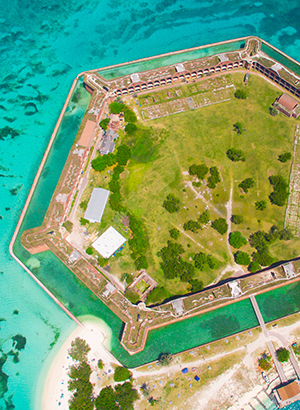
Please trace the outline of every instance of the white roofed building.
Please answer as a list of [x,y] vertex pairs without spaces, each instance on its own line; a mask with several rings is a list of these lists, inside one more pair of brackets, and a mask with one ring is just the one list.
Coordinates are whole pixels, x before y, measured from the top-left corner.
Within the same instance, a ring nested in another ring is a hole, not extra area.
[[107,259],[112,255],[126,242],[126,238],[125,238],[117,231],[111,226],[92,244],[93,248],[103,257]]
[[88,220],[92,223],[97,222],[101,222],[102,217],[109,195],[109,191],[102,188],[94,188],[90,199],[86,210],[84,216],[84,218]]

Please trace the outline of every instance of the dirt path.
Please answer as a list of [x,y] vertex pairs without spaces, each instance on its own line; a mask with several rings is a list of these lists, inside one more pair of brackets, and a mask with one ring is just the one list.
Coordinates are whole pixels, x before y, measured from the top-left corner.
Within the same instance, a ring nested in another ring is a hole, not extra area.
[[[203,201],[208,207],[212,207],[212,204],[208,201],[205,198],[200,192],[197,192],[197,191],[192,184],[192,182],[190,181],[186,181],[185,184],[185,186],[187,186],[194,192],[196,196],[195,199],[199,199],[203,200]],[[213,208],[218,215],[222,217],[223,216],[219,210],[217,208],[213,207]]]

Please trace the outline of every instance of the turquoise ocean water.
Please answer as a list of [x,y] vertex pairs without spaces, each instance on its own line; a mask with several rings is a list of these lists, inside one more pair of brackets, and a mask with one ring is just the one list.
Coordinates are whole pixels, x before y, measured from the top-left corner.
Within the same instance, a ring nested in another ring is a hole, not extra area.
[[[13,349],[13,336],[20,335],[26,338],[26,345],[19,353],[19,363],[14,363],[13,356],[8,355],[2,371],[8,376],[8,389],[0,400],[0,409],[30,410],[35,408],[35,400],[45,373],[53,356],[75,325],[13,260],[8,253],[8,245],[42,157],[72,82],[76,75],[82,71],[167,52],[253,34],[260,36],[296,59],[298,58],[300,46],[300,7],[298,1],[219,1],[193,1],[159,0],[127,2],[123,1],[57,1],[1,0],[0,25],[1,75],[0,90],[0,230],[1,234],[0,251],[0,296],[0,341],[2,352],[7,353]],[[86,102],[85,97],[69,114],[63,131],[68,134],[78,127]],[[54,157],[47,172],[51,172],[59,158]],[[46,193],[35,200],[46,202]],[[57,153],[67,147],[57,146]],[[264,304],[267,315],[269,308]]]

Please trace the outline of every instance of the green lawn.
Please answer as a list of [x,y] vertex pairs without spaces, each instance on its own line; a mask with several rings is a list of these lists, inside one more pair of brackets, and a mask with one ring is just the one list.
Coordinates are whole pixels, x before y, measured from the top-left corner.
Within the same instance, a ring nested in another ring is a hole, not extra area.
[[[208,285],[217,277],[226,264],[232,261],[227,248],[226,235],[221,235],[208,225],[196,233],[183,230],[183,224],[189,220],[196,220],[207,207],[210,212],[211,220],[221,217],[226,218],[225,204],[229,200],[230,188],[233,187],[233,214],[243,215],[245,221],[239,225],[232,225],[232,230],[238,230],[248,238],[250,234],[260,229],[267,230],[275,223],[282,230],[286,207],[272,206],[267,196],[273,191],[268,179],[270,175],[280,174],[288,181],[291,162],[282,163],[277,160],[279,154],[293,151],[293,142],[296,120],[287,118],[280,114],[273,118],[269,113],[269,108],[280,91],[258,76],[251,75],[247,88],[248,97],[245,101],[234,98],[234,91],[232,87],[230,101],[153,120],[139,123],[140,128],[135,136],[123,140],[132,146],[132,159],[121,177],[122,185],[122,194],[127,209],[145,223],[150,245],[148,252],[149,267],[147,271],[160,285],[164,285],[172,294],[185,293],[188,289],[187,284],[178,279],[166,280],[160,268],[160,259],[156,254],[170,239],[169,230],[175,227],[180,231],[178,242],[182,244],[185,250],[183,257],[186,261],[195,253],[201,252],[210,253],[218,260],[218,268],[213,270],[197,271],[195,277],[203,281],[204,285]],[[222,180],[213,191],[207,188],[206,178],[200,188],[188,186],[194,180],[187,172],[190,165],[204,163],[209,167],[217,166]],[[287,242],[277,242],[270,248],[271,254],[279,260],[294,257],[297,253],[299,239]],[[111,271],[119,275],[123,272],[135,271],[128,246],[111,263]],[[180,198],[181,204],[179,212],[170,214],[161,206],[168,193]],[[227,158],[226,151],[232,147],[243,150],[247,161],[234,163]],[[245,194],[238,186],[241,181],[250,177],[254,179],[256,185]],[[114,217],[109,205],[104,214],[101,231],[108,227]],[[242,87],[243,74],[236,73],[225,77],[234,84],[236,88]],[[255,202],[259,200],[265,200],[268,207],[263,211],[255,210]],[[244,130],[242,135],[236,134],[232,125],[240,121]],[[250,254],[255,250],[248,244],[241,249]],[[101,186],[105,187],[107,180],[102,177]],[[206,86],[212,81],[208,77]],[[131,103],[135,106],[136,97]],[[196,200],[196,193],[201,195]],[[186,87],[184,94],[188,92]]]

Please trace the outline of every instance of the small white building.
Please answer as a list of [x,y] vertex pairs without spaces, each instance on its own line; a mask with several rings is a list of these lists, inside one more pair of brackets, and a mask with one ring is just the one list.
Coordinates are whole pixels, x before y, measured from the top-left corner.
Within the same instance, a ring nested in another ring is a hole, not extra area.
[[103,257],[107,259],[122,246],[126,242],[126,238],[125,238],[117,231],[111,226],[92,244],[93,248]]

